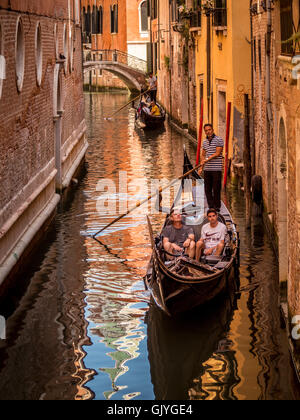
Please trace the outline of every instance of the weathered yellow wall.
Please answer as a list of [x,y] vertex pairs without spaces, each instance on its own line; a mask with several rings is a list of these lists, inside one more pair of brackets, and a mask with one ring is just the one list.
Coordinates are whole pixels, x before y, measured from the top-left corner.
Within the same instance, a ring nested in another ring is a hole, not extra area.
[[207,17],[203,14],[201,34],[196,35],[196,60],[197,92],[198,126],[200,115],[200,78],[203,74],[204,90],[204,122],[213,122],[215,128],[216,134],[222,134],[223,138],[225,134],[219,132],[219,109],[218,90],[226,90],[226,110],[229,100],[232,104],[229,157],[237,163],[242,160],[242,150],[244,138],[243,125],[244,101],[243,93],[248,93],[251,97],[251,46],[249,2],[245,0],[238,1],[228,0],[227,5],[228,9],[227,18],[227,30],[217,32],[211,24],[211,88],[213,92],[213,99],[214,107],[213,118],[209,118],[207,96]]

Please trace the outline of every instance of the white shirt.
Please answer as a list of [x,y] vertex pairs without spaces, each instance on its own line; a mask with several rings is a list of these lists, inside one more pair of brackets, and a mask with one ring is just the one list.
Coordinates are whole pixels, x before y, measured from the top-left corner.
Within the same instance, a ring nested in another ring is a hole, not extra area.
[[211,227],[209,223],[203,226],[201,234],[201,239],[203,239],[205,244],[205,248],[208,249],[215,247],[222,241],[224,241],[227,233],[227,227],[222,223],[218,222],[218,225],[214,228]]

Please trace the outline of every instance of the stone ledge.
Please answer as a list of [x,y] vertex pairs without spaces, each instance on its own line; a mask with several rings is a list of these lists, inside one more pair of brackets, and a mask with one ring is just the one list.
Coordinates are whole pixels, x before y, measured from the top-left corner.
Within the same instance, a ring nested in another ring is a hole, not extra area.
[[198,143],[197,139],[190,134],[187,129],[184,129],[182,128],[171,119],[169,115],[168,117],[168,121],[171,126],[177,130],[175,131],[177,131],[191,141],[195,144],[197,145]]

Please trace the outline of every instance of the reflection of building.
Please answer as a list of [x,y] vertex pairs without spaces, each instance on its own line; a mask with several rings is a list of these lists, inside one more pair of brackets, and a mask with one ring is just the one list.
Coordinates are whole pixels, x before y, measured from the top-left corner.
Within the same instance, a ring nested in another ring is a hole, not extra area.
[[299,73],[296,66],[300,52],[299,31],[297,39],[296,33],[299,29],[299,0],[281,0],[274,3],[268,0],[263,6],[260,2],[253,2],[252,8],[253,32],[253,61],[255,128],[256,172],[262,176],[264,205],[273,228],[278,248],[280,281],[283,286],[287,285],[287,296],[290,316],[299,315],[300,311],[300,261],[299,257],[300,235],[300,97],[300,86]]
[[[90,50],[91,54],[94,55],[96,50],[117,50],[142,60],[147,61],[147,53],[150,40],[148,26],[147,0],[120,0],[116,1],[106,0],[82,0],[83,39],[86,50]],[[125,84],[109,72],[96,69],[86,74],[85,85],[93,85],[99,88],[103,87],[126,88]]]
[[0,51],[1,55],[0,108],[0,140],[1,144],[0,169],[0,283],[4,280],[32,240],[54,211],[60,198],[55,192],[68,187],[76,170],[83,159],[87,148],[85,136],[84,104],[82,86],[82,54],[80,20],[80,1],[54,1],[48,4],[30,0],[26,2],[1,2],[0,17]]

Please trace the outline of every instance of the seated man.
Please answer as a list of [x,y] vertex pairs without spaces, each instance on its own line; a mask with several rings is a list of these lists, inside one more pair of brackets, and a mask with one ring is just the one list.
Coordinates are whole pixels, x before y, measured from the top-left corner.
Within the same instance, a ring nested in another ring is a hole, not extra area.
[[183,225],[182,220],[182,216],[179,212],[173,211],[170,216],[171,221],[172,225],[167,226],[163,231],[163,246],[166,251],[172,254],[178,254],[183,253],[184,249],[190,258],[194,258],[195,252],[195,238],[194,233],[192,228],[187,226]]
[[227,232],[227,227],[222,223],[218,222],[218,212],[214,209],[208,209],[207,216],[209,221],[210,222],[203,226],[201,233],[201,239],[197,242],[196,247],[196,260],[199,261],[203,250],[205,256],[213,255],[217,256],[221,256],[225,246],[225,239]]
[[162,115],[160,113],[160,111],[156,103],[154,102],[156,101],[152,101],[151,104],[151,115],[154,116],[158,116]]
[[147,114],[151,115],[151,111],[147,105],[145,104],[144,103],[142,110],[143,108],[143,111]]

